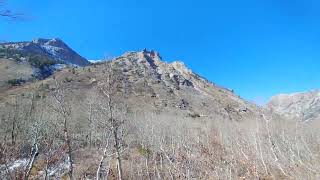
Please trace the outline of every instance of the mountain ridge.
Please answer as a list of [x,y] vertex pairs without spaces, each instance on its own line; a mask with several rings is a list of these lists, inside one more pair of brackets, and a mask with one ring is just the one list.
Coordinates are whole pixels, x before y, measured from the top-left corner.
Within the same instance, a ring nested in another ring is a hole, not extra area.
[[[176,61],[169,63],[163,60],[159,53],[155,51],[144,50],[135,52],[128,52],[111,60],[94,63],[84,67],[76,66],[65,66],[46,78],[38,79],[0,91],[0,117],[5,120],[0,122],[0,135],[14,144],[30,147],[34,146],[30,140],[33,134],[33,127],[44,131],[44,138],[51,138],[55,143],[54,148],[47,148],[47,141],[42,142],[39,137],[39,146],[44,149],[35,162],[37,168],[31,176],[36,178],[41,177],[42,166],[48,152],[58,153],[54,161],[47,165],[50,177],[63,177],[68,171],[68,159],[67,154],[64,150],[66,141],[61,138],[67,130],[70,136],[74,167],[78,177],[86,177],[94,179],[98,165],[98,160],[105,156],[105,152],[114,153],[114,144],[108,146],[110,129],[116,129],[109,125],[115,121],[119,122],[119,135],[121,147],[127,151],[121,151],[121,157],[124,167],[131,167],[135,169],[124,168],[126,175],[131,174],[127,171],[137,172],[146,167],[146,161],[151,162],[146,168],[151,170],[159,168],[159,172],[164,179],[187,177],[182,174],[177,175],[160,170],[174,167],[179,172],[185,172],[185,168],[192,164],[189,175],[199,180],[211,177],[218,179],[230,179],[230,162],[234,169],[234,179],[245,177],[252,179],[259,177],[271,177],[268,172],[272,172],[272,177],[284,177],[283,174],[295,173],[300,175],[301,169],[291,158],[300,156],[294,155],[295,151],[288,151],[296,141],[291,134],[296,134],[296,121],[287,121],[279,115],[245,100],[226,88],[221,87],[198,75],[180,61]],[[16,159],[10,160],[9,167],[15,171],[26,166],[21,164],[15,169],[11,165],[21,161],[25,158],[17,151]],[[312,155],[318,152],[318,148],[314,148],[310,154],[310,149],[297,151]],[[156,177],[145,170],[145,176],[133,176],[132,180],[144,177]],[[0,177],[6,177],[5,168],[0,163]],[[313,133],[305,130],[308,124],[304,124],[300,129],[303,132]],[[112,161],[109,167],[115,172],[116,166]],[[5,64],[10,68],[5,72],[12,72],[11,64]],[[15,61],[2,59],[0,61],[13,63]],[[0,77],[9,75],[0,71]],[[135,163],[139,161],[141,165],[131,166]],[[18,64],[23,67],[31,64]],[[59,171],[50,171],[59,167]],[[313,158],[308,156],[303,160]],[[26,154],[30,154],[29,147]]]
[[9,86],[13,85],[17,85],[37,79],[44,79],[48,77],[58,70],[67,66],[79,66],[83,67],[91,64],[90,62],[78,54],[73,50],[65,43],[60,39],[57,38],[49,39],[38,38],[31,41],[12,42],[0,43],[0,76],[0,89],[5,89]]
[[24,53],[39,54],[47,56],[57,61],[61,61],[68,64],[72,64],[76,65],[81,66],[89,65],[90,63],[88,60],[78,54],[59,38],[47,39],[42,38],[38,38],[31,41],[14,42],[10,42],[0,43],[0,46],[7,48],[11,48]]

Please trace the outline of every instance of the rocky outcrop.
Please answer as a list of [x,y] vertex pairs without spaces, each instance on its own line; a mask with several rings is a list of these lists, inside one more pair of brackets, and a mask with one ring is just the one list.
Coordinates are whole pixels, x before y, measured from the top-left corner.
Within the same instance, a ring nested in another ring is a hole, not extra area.
[[299,93],[287,94],[282,94],[272,97],[267,106],[270,110],[291,119],[296,119],[304,121],[309,121],[313,120],[320,119],[320,92],[319,90],[316,90],[312,91]]
[[[213,116],[218,115],[225,119],[238,120],[249,119],[253,117],[257,117],[258,107],[241,99],[231,91],[216,85],[203,78],[186,67],[184,63],[180,61],[176,61],[169,63],[164,61],[158,52],[154,51],[149,51],[145,49],[145,50],[138,52],[129,52],[106,63],[111,63],[111,67],[122,71],[128,79],[129,84],[128,89],[129,88],[128,92],[132,92],[135,96],[151,97],[149,101],[162,110],[172,107],[191,113],[197,113],[205,115],[212,114]],[[226,108],[234,110],[229,112],[225,110]],[[97,68],[97,72],[101,72],[101,70]]]

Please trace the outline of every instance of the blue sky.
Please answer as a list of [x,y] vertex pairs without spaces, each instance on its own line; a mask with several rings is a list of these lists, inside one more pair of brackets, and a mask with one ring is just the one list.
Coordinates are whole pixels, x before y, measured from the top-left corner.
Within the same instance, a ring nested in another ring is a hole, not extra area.
[[221,1],[209,0],[163,0],[159,1],[135,0],[34,0],[27,1],[14,0],[8,0],[8,7],[14,10],[25,14],[25,20],[17,21],[8,21],[0,18],[0,40],[13,41],[30,40],[37,37],[51,38],[58,37],[62,39],[83,56],[89,59],[96,59],[106,56],[118,56],[126,51],[139,50],[146,48],[158,50],[166,61],[180,60],[196,72],[219,85],[232,89],[243,98],[261,104],[267,101],[272,95],[320,88],[320,1],[314,0],[225,0]]

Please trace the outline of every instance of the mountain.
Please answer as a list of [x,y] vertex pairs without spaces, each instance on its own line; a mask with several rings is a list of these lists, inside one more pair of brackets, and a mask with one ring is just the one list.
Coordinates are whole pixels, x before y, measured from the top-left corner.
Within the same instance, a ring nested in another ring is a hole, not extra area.
[[[145,115],[151,115],[155,112],[162,115],[177,119],[186,118],[196,119],[198,118],[203,120],[208,119],[239,121],[245,121],[254,120],[260,117],[263,110],[255,105],[242,99],[230,90],[219,86],[205,79],[186,67],[182,61],[175,61],[170,63],[163,61],[158,52],[145,50],[138,52],[129,52],[110,61],[100,62],[84,68],[69,68],[65,67],[54,73],[54,77],[61,82],[63,82],[62,86],[69,87],[65,92],[67,96],[75,101],[74,106],[82,105],[80,101],[88,101],[92,98],[90,94],[98,94],[96,82],[102,82],[106,79],[108,68],[119,71],[126,80],[126,95],[120,95],[117,97],[134,111],[141,111],[142,108]],[[23,91],[40,88],[42,93],[49,95],[52,93],[49,89],[54,89],[55,83],[51,77],[39,82],[33,83],[29,86],[23,86]],[[0,94],[0,97],[6,97],[6,94],[13,94],[10,89]],[[9,63],[7,71],[2,74],[8,76],[12,70]],[[15,93],[24,93],[20,91],[16,92],[18,88],[15,89]],[[27,65],[19,65],[21,66],[26,69]],[[43,90],[43,86],[50,88]],[[76,114],[81,116],[82,112]],[[24,75],[21,70],[20,75]],[[41,87],[37,87],[41,83]],[[74,108],[79,110],[79,107]]]
[[282,94],[272,97],[267,106],[270,110],[291,119],[296,119],[304,121],[308,121],[320,119],[320,91],[318,90],[314,90],[312,91],[304,92],[289,94]]
[[[50,76],[0,90],[0,138],[5,150],[0,159],[0,179],[8,179],[8,168],[11,174],[19,175],[30,163],[29,159],[33,159],[34,163],[30,177],[36,179],[44,179],[45,173],[53,179],[65,179],[71,169],[70,162],[74,165],[74,179],[96,179],[97,169],[101,169],[101,174],[110,179],[117,179],[118,172],[117,160],[121,159],[124,179],[296,179],[294,177],[316,177],[317,175],[310,175],[311,163],[318,165],[319,146],[312,144],[318,136],[310,136],[319,129],[313,129],[304,124],[297,133],[295,121],[289,121],[276,113],[255,105],[241,98],[232,91],[211,82],[191,70],[181,61],[165,62],[157,51],[144,50],[136,52],[128,52],[111,60],[93,63],[85,67],[65,66]],[[12,65],[13,60],[6,60],[6,72],[0,75],[11,75],[18,68]],[[21,76],[28,74],[31,63],[20,63]],[[120,147],[120,155],[116,157],[117,151],[114,147]],[[33,153],[37,149],[35,145],[39,147],[38,153]],[[299,138],[295,138],[299,132]]]
[[[198,75],[188,68],[180,61],[175,61],[170,63],[163,61],[158,52],[145,50],[138,52],[129,52],[110,61],[99,62],[83,68],[69,67],[65,67],[55,72],[53,77],[51,76],[40,81],[36,81],[27,85],[17,86],[0,91],[0,102],[10,102],[11,96],[15,94],[17,95],[35,91],[45,97],[50,97],[54,92],[55,86],[55,79],[62,83],[60,86],[66,88],[65,93],[66,98],[73,101],[74,115],[78,117],[85,116],[82,111],[77,111],[83,104],[80,102],[88,102],[92,100],[94,96],[100,97],[97,84],[105,81],[109,70],[119,71],[122,77],[126,79],[126,95],[120,94],[116,98],[128,105],[133,112],[138,112],[143,111],[144,116],[151,116],[155,113],[159,115],[174,119],[199,119],[202,123],[206,122],[210,124],[210,119],[215,119],[215,121],[253,121],[260,118],[264,110],[242,99],[230,90],[219,86]],[[28,64],[20,64],[20,76],[25,76],[30,72]],[[6,66],[6,71],[2,72],[3,77],[7,76],[14,77],[10,74],[14,69],[9,62]],[[198,125],[203,127],[203,124]]]
[[[157,109],[163,112],[172,112],[176,115],[178,111],[184,115],[204,117],[208,118],[211,117],[239,121],[251,118],[258,116],[258,108],[254,105],[240,98],[231,91],[225,88],[220,87],[210,82],[204,78],[193,72],[185,66],[183,62],[177,61],[170,63],[163,61],[159,53],[145,50],[138,52],[128,52],[112,61],[106,62],[111,64],[112,69],[118,69],[128,78],[129,86],[127,90],[130,94],[128,100],[133,99],[133,107],[143,106],[143,108]],[[90,69],[95,75],[96,81],[102,81],[106,76],[100,72],[103,72],[104,64]],[[145,101],[140,103],[141,99]]]
[[79,55],[69,47],[60,39],[38,39],[28,42],[14,42],[0,43],[0,89],[4,89],[8,85],[16,85],[36,79],[43,79],[51,75],[56,71],[67,65],[76,66],[85,66],[91,63]]
[[61,40],[57,38],[51,39],[43,39],[39,38],[29,42],[15,42],[1,43],[0,46],[1,47],[13,50],[15,50],[22,53],[23,54],[35,54],[44,56],[52,59],[58,62],[64,63],[67,64],[71,64],[81,66],[85,66],[90,64],[89,61],[82,57],[73,50]]

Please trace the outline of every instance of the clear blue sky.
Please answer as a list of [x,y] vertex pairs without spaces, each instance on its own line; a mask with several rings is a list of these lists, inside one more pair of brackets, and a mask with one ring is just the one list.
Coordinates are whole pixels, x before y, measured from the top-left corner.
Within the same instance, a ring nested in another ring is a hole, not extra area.
[[160,52],[166,61],[181,60],[196,72],[219,85],[232,89],[243,98],[262,104],[271,96],[280,93],[294,92],[320,88],[320,0],[314,0],[193,0],[163,0],[159,1],[141,0],[34,0],[27,1],[16,0],[8,0],[9,8],[26,14],[28,20],[20,21],[7,21],[0,18],[0,40],[13,41],[28,40],[38,37],[50,38],[57,37],[62,39],[83,56],[89,59],[96,59],[105,55],[110,56],[117,56],[128,50],[154,49]]

